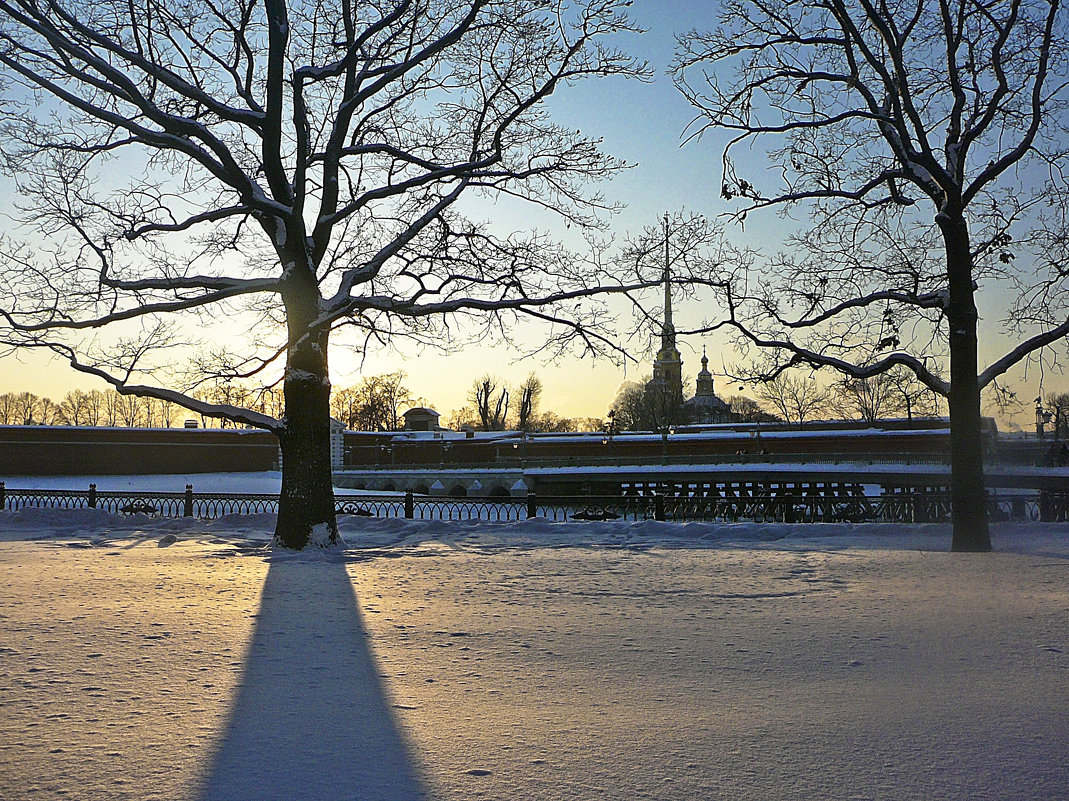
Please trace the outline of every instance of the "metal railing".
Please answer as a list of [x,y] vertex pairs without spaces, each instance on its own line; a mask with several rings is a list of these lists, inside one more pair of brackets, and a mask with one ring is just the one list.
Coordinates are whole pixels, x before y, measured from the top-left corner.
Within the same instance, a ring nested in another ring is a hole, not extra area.
[[[648,520],[740,522],[949,522],[951,506],[949,493],[942,489],[900,487],[873,497],[862,494],[859,488],[823,493],[797,488],[736,488],[731,491],[699,495],[654,493],[607,496],[537,496],[532,493],[522,498],[448,498],[413,495],[338,495],[335,502],[338,515],[454,521],[477,520],[508,522],[537,517],[558,522],[569,520]],[[195,493],[189,484],[183,492],[98,491],[94,483],[86,490],[9,489],[0,481],[0,511],[30,508],[101,509],[117,514],[136,514],[213,519],[232,514],[278,513],[278,495],[269,494],[225,493]],[[1032,491],[1009,493],[989,492],[987,501],[991,519],[1052,522],[1069,520],[1069,492]]]

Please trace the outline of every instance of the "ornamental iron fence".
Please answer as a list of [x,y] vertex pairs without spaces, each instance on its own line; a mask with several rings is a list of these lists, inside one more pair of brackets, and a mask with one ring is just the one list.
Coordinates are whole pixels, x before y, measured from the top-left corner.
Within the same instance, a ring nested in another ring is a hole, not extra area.
[[[878,522],[918,523],[950,521],[950,493],[943,487],[883,487],[878,495],[866,494],[862,485],[839,485],[834,487],[788,486],[764,487],[758,484],[734,484],[701,494],[661,492],[651,488],[635,493],[610,496],[538,496],[533,493],[524,498],[449,498],[404,494],[337,495],[336,511],[339,515],[430,520],[513,522],[537,517],[553,521],[643,520],[729,522],[843,523]],[[9,489],[0,481],[0,510],[14,511],[27,508],[102,509],[115,514],[215,519],[228,515],[277,514],[279,496],[271,494],[225,493],[195,493],[191,484],[182,492],[99,491],[94,483],[86,490]],[[987,502],[992,520],[1060,522],[1069,520],[1069,492],[1039,491],[1006,493],[988,492]]]

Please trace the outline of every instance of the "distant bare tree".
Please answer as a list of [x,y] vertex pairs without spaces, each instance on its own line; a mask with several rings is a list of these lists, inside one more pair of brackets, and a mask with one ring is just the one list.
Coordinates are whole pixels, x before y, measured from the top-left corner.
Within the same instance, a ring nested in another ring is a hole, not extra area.
[[100,425],[103,413],[104,403],[104,393],[99,390],[95,389],[86,393],[85,404],[86,425],[96,426]]
[[179,407],[173,401],[166,399],[160,399],[157,404],[157,422],[160,427],[169,428],[174,424]]
[[861,379],[845,377],[834,383],[830,388],[829,406],[837,415],[847,419],[859,419],[871,425],[886,415],[890,409],[890,393],[889,382],[882,380],[880,375],[869,378]]
[[725,399],[729,406],[731,419],[740,422],[750,423],[763,422],[771,422],[778,419],[764,410],[763,406],[754,399],[743,395],[733,395]]
[[60,404],[61,419],[65,425],[76,426],[88,425],[86,409],[88,399],[87,394],[81,390],[76,389],[67,392]]
[[903,415],[912,422],[915,417],[933,417],[945,413],[945,397],[921,383],[909,370],[896,369],[884,374],[890,378],[890,391],[894,401],[893,406],[898,414]]
[[43,425],[56,425],[60,424],[63,418],[61,408],[50,398],[46,396],[40,398],[38,409],[38,422]]
[[331,414],[337,419],[345,423],[348,429],[370,431],[390,431],[401,429],[401,408],[411,403],[412,395],[404,385],[405,374],[403,370],[391,373],[365,377],[355,386],[335,391],[331,399]]
[[124,395],[120,394],[117,400],[117,420],[120,425],[127,427],[136,427],[142,424],[144,412],[144,405],[142,397],[135,395]]
[[758,383],[754,389],[760,400],[771,408],[789,424],[800,424],[827,410],[829,402],[829,393],[810,377],[804,377],[791,373],[782,372],[771,379]]
[[115,390],[110,388],[104,391],[103,404],[103,421],[106,426],[113,427],[119,425],[119,408],[122,396]]
[[15,395],[13,405],[13,419],[16,425],[32,425],[40,422],[40,414],[41,400],[36,394],[28,392],[23,392]]
[[508,413],[510,395],[508,389],[499,378],[487,374],[475,381],[469,393],[468,398],[474,409],[479,428],[484,431],[496,431],[505,429]]
[[17,424],[17,413],[16,411],[17,403],[15,394],[10,392],[0,395],[0,424],[7,425]]
[[459,431],[466,429],[476,430],[479,426],[479,422],[474,409],[471,405],[466,405],[452,411],[446,416],[444,426],[450,430]]
[[[435,2],[354,3],[326,0],[221,3],[0,0],[0,97],[4,110],[2,148],[6,170],[16,178],[19,210],[42,244],[32,248],[5,241],[0,253],[0,338],[22,347],[48,348],[124,393],[171,400],[203,416],[264,428],[278,435],[284,464],[275,540],[286,547],[338,542],[330,468],[328,351],[332,332],[346,328],[365,348],[403,335],[445,347],[461,319],[506,333],[514,317],[528,315],[547,324],[550,346],[601,347],[609,342],[578,310],[580,301],[649,285],[638,276],[629,286],[593,259],[579,259],[541,236],[498,235],[461,215],[457,201],[473,193],[518,197],[585,228],[607,204],[587,186],[623,166],[601,153],[596,140],[552,122],[544,103],[556,90],[589,77],[646,75],[646,68],[612,46],[611,37],[632,30],[624,0],[450,0]],[[252,327],[237,348],[216,347],[202,363],[222,379],[283,381],[286,413],[278,417],[205,399],[166,348],[189,341],[191,328],[230,319],[244,311]]]
[[522,431],[526,431],[531,429],[535,421],[538,405],[543,389],[542,381],[532,372],[516,389],[516,393],[519,397],[515,429]]
[[1069,393],[1062,393],[1050,392],[1044,398],[1046,410],[1051,414],[1052,434],[1055,440],[1069,441]]
[[334,389],[331,396],[331,415],[345,424],[346,428],[350,430],[357,430],[359,425],[359,418],[360,402],[359,395],[354,387]]

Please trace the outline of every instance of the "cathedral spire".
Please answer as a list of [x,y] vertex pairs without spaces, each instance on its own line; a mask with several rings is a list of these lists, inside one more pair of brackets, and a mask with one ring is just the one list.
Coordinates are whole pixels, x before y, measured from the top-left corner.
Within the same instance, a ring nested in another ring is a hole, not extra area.
[[664,316],[661,328],[661,345],[653,365],[653,381],[668,389],[673,396],[682,397],[682,361],[676,345],[676,332],[673,321],[671,299],[670,240],[669,215],[665,214],[664,221],[664,232],[665,240],[663,277],[664,291]]
[[662,327],[661,349],[676,349],[676,339],[672,313],[670,260],[669,247],[669,218],[666,212],[664,219],[664,227],[665,243],[663,280],[664,286],[664,321]]

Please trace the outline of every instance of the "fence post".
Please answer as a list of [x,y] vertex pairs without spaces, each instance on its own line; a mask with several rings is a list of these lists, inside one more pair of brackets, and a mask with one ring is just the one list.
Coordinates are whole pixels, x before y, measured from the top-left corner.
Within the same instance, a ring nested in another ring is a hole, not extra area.
[[795,504],[795,489],[791,487],[786,488],[783,498],[785,502],[784,511],[784,522],[790,524],[796,523]]
[[88,493],[88,504],[89,508],[96,508],[97,504],[97,487],[95,483],[90,483]]
[[406,519],[412,519],[414,516],[414,502],[413,493],[410,491],[406,491],[404,501],[404,514]]
[[527,518],[530,519],[537,516],[537,509],[536,496],[534,492],[529,490],[527,494]]
[[0,481],[0,510],[4,510],[6,507],[6,486],[4,481]]
[[654,492],[654,517],[656,521],[665,521],[666,517],[665,518],[664,496],[658,492]]
[[185,496],[183,517],[193,517],[193,484],[187,484],[185,488]]
[[1053,522],[1054,518],[1054,505],[1051,491],[1045,490],[1040,490],[1039,499],[1039,522]]

